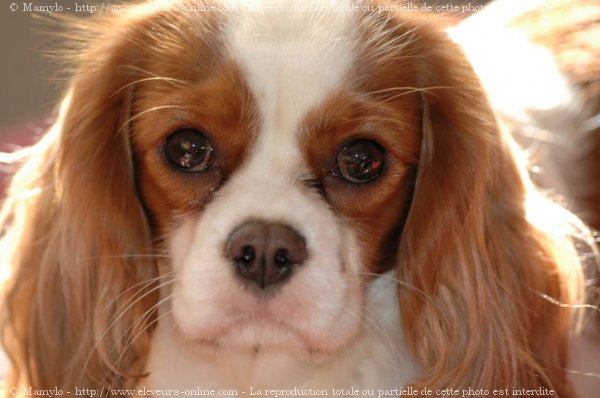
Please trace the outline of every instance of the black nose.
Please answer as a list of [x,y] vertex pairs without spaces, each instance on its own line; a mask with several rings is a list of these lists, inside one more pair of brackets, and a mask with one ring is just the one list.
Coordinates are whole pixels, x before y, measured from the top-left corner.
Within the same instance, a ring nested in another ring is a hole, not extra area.
[[225,254],[228,259],[232,260],[239,275],[257,285],[262,289],[288,279],[292,274],[296,266],[300,265],[305,261],[307,256],[304,238],[291,227],[283,224],[270,223],[253,221],[242,224],[230,235],[225,246]]

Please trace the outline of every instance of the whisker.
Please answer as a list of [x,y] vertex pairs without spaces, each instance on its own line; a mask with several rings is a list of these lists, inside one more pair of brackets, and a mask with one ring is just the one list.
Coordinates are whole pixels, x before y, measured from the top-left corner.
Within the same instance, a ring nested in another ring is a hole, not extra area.
[[[119,363],[123,356],[131,346],[137,337],[140,335],[136,333],[135,337],[130,336],[130,332],[132,332],[137,329],[137,327],[147,321],[148,318],[162,305],[167,302],[172,298],[170,294],[166,296],[154,304],[138,317],[121,335],[116,341],[121,342],[123,338],[128,337],[122,349],[120,349],[121,353],[119,358],[116,362],[116,366]],[[146,328],[150,326],[150,324],[143,328],[141,332],[147,329]],[[167,313],[170,313],[174,310],[170,309]],[[158,318],[162,318],[165,316],[162,315]]]
[[[119,358],[115,362],[115,366],[117,369],[125,354],[129,349],[142,334],[149,328],[156,324],[161,320],[173,313],[172,309],[168,311],[157,317],[150,322],[140,331],[134,336],[129,338],[125,346],[121,351]],[[167,300],[172,297],[168,296],[161,300],[142,315],[128,330],[134,330],[135,326],[141,322],[146,322],[148,317],[152,314],[152,312]]]
[[379,94],[388,92],[392,92],[404,90],[404,91],[386,98],[382,99],[379,103],[384,103],[393,100],[397,98],[417,92],[421,93],[422,92],[429,92],[434,90],[449,89],[458,89],[457,87],[447,86],[433,86],[429,87],[425,87],[421,88],[417,87],[396,87],[379,90],[373,91],[368,94]]
[[151,77],[139,79],[135,81],[129,83],[123,86],[114,92],[109,98],[112,98],[117,95],[124,90],[136,84],[151,81],[162,81],[176,83],[181,85],[185,85],[187,83],[184,81],[179,79],[173,78],[163,77],[158,76],[154,77]]
[[[175,278],[173,278],[163,281],[139,297],[135,297],[137,293],[134,294],[127,302],[122,305],[127,307],[113,316],[104,330],[104,331],[96,341],[87,358],[82,369],[81,377],[84,378],[85,371],[89,365],[93,354],[114,325],[115,325],[118,320],[138,302],[149,295],[165,286],[167,286],[175,282]],[[140,292],[149,285],[156,282],[157,279],[164,279],[166,276],[161,276],[141,283]],[[126,290],[130,290],[135,287],[131,287]],[[123,292],[119,295],[122,295],[126,292]],[[168,276],[172,275],[167,274]],[[116,299],[112,302],[116,301]]]
[[185,109],[185,106],[179,105],[164,105],[160,106],[156,106],[146,110],[142,111],[131,117],[121,125],[121,126],[118,130],[116,135],[118,136],[125,127],[134,120],[148,113],[161,110],[168,109]]
[[378,317],[373,314],[371,310],[366,309],[363,313],[364,321],[370,323],[372,327],[373,335],[380,345],[386,349],[385,351],[390,354],[390,359],[393,361],[394,358],[400,358],[400,352],[397,346],[397,342],[394,342],[387,331],[387,329],[382,324]]
[[561,308],[574,309],[589,309],[600,313],[600,307],[590,304],[570,304],[562,302],[546,294],[537,291],[537,294],[550,303],[557,306]]
[[390,275],[384,274],[380,274],[369,272],[362,272],[359,274],[366,276],[382,277],[390,280],[396,283],[401,286],[402,286],[415,293],[421,298],[425,301],[430,302],[430,299],[427,294],[423,291],[417,288],[413,285],[409,283],[396,278]]
[[411,29],[399,36],[392,36],[392,38],[387,41],[383,41],[386,37],[394,33],[392,32],[400,27],[389,30],[389,29],[382,33],[381,37],[377,37],[376,40],[370,40],[373,48],[378,49],[370,54],[369,55],[370,58],[385,58],[383,54],[392,54],[397,57],[406,47],[415,41],[415,37],[416,27]]
[[155,254],[125,254],[123,255],[114,255],[96,256],[84,257],[77,260],[78,261],[102,260],[103,259],[129,259],[134,258],[132,259],[139,258],[165,258],[169,259],[172,258],[172,255],[164,254],[165,255]]
[[[132,65],[121,65],[117,68],[124,69],[128,69],[134,71],[143,73],[153,78],[162,77],[151,71],[138,66]],[[185,81],[180,79],[170,78],[168,79],[171,79],[178,80],[185,84],[189,83]]]
[[[108,331],[116,322],[121,317],[128,311],[138,302],[149,295],[157,291],[166,286],[173,284],[176,280],[175,278],[171,278],[160,282],[159,284],[147,291],[141,296],[136,298],[135,294],[125,303],[122,305],[127,307],[116,314],[112,317],[107,327],[105,332],[101,338],[105,335]],[[147,283],[145,287],[157,281],[152,281]],[[139,289],[139,292],[143,291],[143,289]],[[157,279],[156,277],[152,279]]]
[[[122,292],[116,297],[111,301],[109,305],[113,305],[124,295],[128,293],[132,290],[140,287],[139,292],[143,291],[143,289],[154,283],[161,281],[162,279],[166,279],[165,283],[169,281],[168,278],[175,275],[175,271],[173,271],[163,275],[140,282],[128,288]],[[134,300],[136,293],[134,293],[131,298],[130,298],[122,305],[124,306],[128,305],[129,301]],[[159,284],[159,287],[163,285]]]
[[600,375],[599,373],[591,372],[580,371],[572,369],[564,368],[565,371],[572,374],[580,376],[589,377],[599,378],[600,380]]

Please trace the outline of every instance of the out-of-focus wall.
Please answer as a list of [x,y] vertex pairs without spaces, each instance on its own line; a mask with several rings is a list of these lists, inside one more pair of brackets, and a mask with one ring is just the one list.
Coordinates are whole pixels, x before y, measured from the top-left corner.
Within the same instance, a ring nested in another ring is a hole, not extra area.
[[52,89],[49,83],[49,61],[42,56],[42,50],[40,42],[44,41],[41,34],[36,33],[36,21],[32,13],[23,11],[23,2],[2,1],[0,5],[0,127],[19,122],[36,116],[46,112],[51,109],[56,97],[56,90]]

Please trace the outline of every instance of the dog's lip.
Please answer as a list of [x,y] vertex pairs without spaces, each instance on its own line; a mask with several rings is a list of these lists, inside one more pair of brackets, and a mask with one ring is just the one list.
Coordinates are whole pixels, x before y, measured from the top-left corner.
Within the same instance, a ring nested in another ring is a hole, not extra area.
[[[209,346],[215,348],[231,347],[240,346],[235,343],[241,334],[249,328],[259,332],[258,335],[265,332],[269,334],[280,332],[285,339],[283,344],[281,340],[273,343],[279,345],[284,344],[298,347],[310,356],[326,356],[331,352],[335,352],[338,348],[327,347],[320,343],[318,336],[312,334],[298,327],[295,327],[292,323],[268,313],[268,311],[259,311],[252,314],[239,315],[234,318],[228,317],[224,317],[223,322],[219,325],[209,330],[198,329],[194,334],[186,333],[188,340],[192,341],[200,346]],[[270,347],[270,341],[261,340],[255,343],[249,343],[246,348],[252,348],[256,346],[265,347]]]
[[[318,337],[300,329],[295,327],[288,322],[269,319],[265,324],[265,318],[253,318],[235,322],[223,329],[222,340],[218,338],[212,340],[215,346],[220,346],[223,340],[236,339],[236,334],[243,333],[244,328],[254,328],[263,332],[267,331],[270,335],[274,330],[281,332],[286,338],[284,345],[288,348],[292,348],[299,349],[303,356],[307,355],[308,357],[320,360],[338,351],[339,347],[329,347],[320,342]],[[282,341],[261,341],[263,340],[243,345],[244,347],[254,349],[257,347],[266,348],[282,345]],[[225,342],[224,346],[230,345]]]
[[269,327],[271,328],[280,329],[297,334],[297,332],[289,322],[274,315],[270,311],[265,309],[261,309],[249,314],[242,314],[235,317],[221,328],[221,333],[229,333],[233,331],[241,329],[241,328],[250,326],[260,328],[265,328]]

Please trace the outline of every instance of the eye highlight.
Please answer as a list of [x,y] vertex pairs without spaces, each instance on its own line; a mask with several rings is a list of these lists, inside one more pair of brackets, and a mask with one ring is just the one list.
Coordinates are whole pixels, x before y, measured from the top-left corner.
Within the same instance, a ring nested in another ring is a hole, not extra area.
[[360,184],[369,182],[377,178],[382,172],[385,162],[385,153],[382,147],[374,141],[364,139],[360,139],[351,142],[343,147],[339,152],[337,156],[337,167],[341,176],[347,181],[356,184]]
[[165,158],[171,167],[177,170],[185,172],[199,172],[207,170],[212,164],[213,148],[209,140],[203,132],[190,128],[175,131],[167,138],[163,145],[163,150]]

